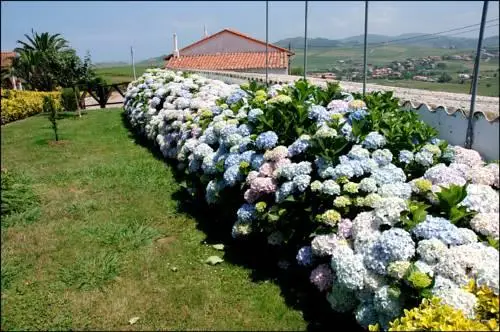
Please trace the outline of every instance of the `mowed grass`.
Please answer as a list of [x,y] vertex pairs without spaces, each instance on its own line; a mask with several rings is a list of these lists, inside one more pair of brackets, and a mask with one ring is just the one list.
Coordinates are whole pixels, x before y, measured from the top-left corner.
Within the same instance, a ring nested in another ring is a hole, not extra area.
[[[53,138],[49,121],[42,115],[3,126],[1,132],[1,165],[11,174],[22,176],[38,198],[36,216],[25,222],[22,216],[1,224],[1,299],[1,330],[8,330],[223,330],[304,330],[308,326],[301,312],[286,304],[278,284],[268,281],[256,282],[252,280],[252,270],[232,263],[227,250],[219,251],[203,243],[207,236],[197,228],[197,222],[192,216],[179,212],[175,194],[179,187],[170,168],[154,157],[149,150],[136,144],[122,122],[120,109],[90,111],[80,119],[67,117],[59,121],[61,144],[48,144]],[[223,256],[226,261],[214,267],[203,262],[211,255]],[[133,317],[140,317],[133,326],[128,321]]]
[[[109,83],[114,83],[129,82],[134,79],[133,73],[133,69],[131,65],[127,66],[120,66],[112,67],[96,68],[95,71],[97,75],[105,79]],[[136,65],[136,76],[138,77],[142,75],[149,66],[147,65]]]

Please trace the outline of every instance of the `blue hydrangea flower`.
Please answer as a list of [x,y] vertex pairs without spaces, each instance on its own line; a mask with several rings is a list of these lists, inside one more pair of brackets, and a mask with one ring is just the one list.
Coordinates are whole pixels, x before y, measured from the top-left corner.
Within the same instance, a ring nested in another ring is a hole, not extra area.
[[282,184],[276,192],[275,195],[275,202],[280,203],[285,200],[288,196],[292,194],[296,187],[294,182],[292,181],[287,181]]
[[369,149],[377,149],[382,147],[386,144],[386,140],[385,137],[377,132],[370,132],[366,137],[362,144],[363,144],[363,146]]
[[226,103],[226,104],[231,105],[243,99],[243,98],[247,96],[247,93],[244,91],[240,89],[240,90],[235,91],[232,95],[227,98]]
[[310,266],[313,262],[313,254],[311,246],[305,246],[301,248],[300,248],[296,256],[296,259],[299,265],[306,266]]
[[420,151],[415,154],[415,161],[419,164],[425,167],[428,167],[433,165],[433,157],[434,157],[432,153],[428,151],[424,150],[422,151]]
[[372,193],[377,191],[377,183],[374,179],[370,178],[364,178],[360,181],[359,185],[359,189],[363,191],[368,193]]
[[278,141],[278,137],[276,133],[272,131],[268,131],[263,133],[258,136],[255,143],[257,147],[258,148],[262,150],[267,150],[272,148],[275,147]]
[[245,203],[239,208],[237,212],[237,216],[238,220],[244,222],[248,222],[252,221],[255,217],[255,206],[250,204]]
[[293,178],[293,182],[298,190],[301,192],[303,192],[306,190],[310,183],[311,178],[309,175],[305,175],[301,174],[303,175],[298,175]]
[[372,154],[372,159],[375,160],[380,167],[387,165],[391,163],[393,155],[392,154],[388,149],[381,149],[379,150],[375,150]]
[[371,178],[375,180],[379,186],[386,184],[400,182],[406,182],[406,176],[403,170],[397,167],[393,164],[388,164],[388,165],[374,169],[372,172]]
[[364,257],[365,266],[382,275],[386,274],[387,267],[391,262],[404,260],[403,261],[409,260],[415,255],[415,244],[412,239],[410,234],[401,228],[392,228],[386,231],[385,231],[377,238],[372,246]]
[[251,164],[251,168],[254,170],[258,170],[260,167],[264,162],[265,161],[264,158],[263,154],[255,154],[252,159]]
[[412,162],[414,158],[414,156],[412,152],[407,150],[401,150],[399,154],[399,160],[401,163],[408,164]]
[[241,124],[238,128],[238,132],[241,136],[246,137],[244,136],[249,136],[251,133],[251,127],[249,125],[245,124]]
[[249,111],[247,116],[248,120],[249,121],[253,123],[257,121],[260,116],[264,114],[262,110],[257,108],[258,109],[252,109]]
[[322,186],[321,189],[322,193],[328,195],[339,195],[340,193],[341,188],[340,187],[335,181],[331,180],[328,180],[324,181]]
[[235,165],[239,165],[239,164],[241,160],[241,155],[237,153],[230,153],[225,160],[224,165],[225,169],[227,169]]
[[322,122],[330,120],[330,113],[323,106],[317,105],[313,105],[309,107],[309,111],[308,116],[309,118],[318,122]]
[[448,220],[444,218],[439,217],[435,217],[428,215],[424,222],[418,224],[412,231],[415,236],[420,239],[437,239],[448,245],[452,245],[454,246],[461,245],[467,242],[467,240],[460,231],[458,227],[457,227]]
[[226,185],[230,187],[234,186],[237,182],[242,181],[242,173],[241,175],[239,164],[237,164],[230,167],[224,172],[223,177],[224,180]]
[[350,113],[348,117],[348,118],[351,123],[353,119],[358,120],[358,121],[362,119],[366,116],[368,115],[368,113],[367,111],[363,109],[360,109]]
[[208,175],[213,174],[214,174],[217,172],[215,160],[214,161],[215,153],[211,153],[213,154],[208,155],[203,159],[202,166],[201,165],[203,173]]
[[337,179],[341,177],[345,177],[348,179],[352,178],[354,175],[354,171],[350,164],[338,164],[334,169],[333,179]]
[[361,145],[353,145],[353,146],[347,155],[350,159],[363,161],[369,158],[370,158],[370,152],[362,147]]
[[290,157],[292,157],[300,154],[306,151],[309,146],[310,146],[310,142],[309,139],[305,138],[299,138],[288,147],[288,153]]
[[354,176],[358,177],[363,175],[364,174],[364,170],[362,164],[363,163],[362,161],[354,160],[350,160],[347,164],[352,168],[354,175]]
[[250,164],[252,161],[253,156],[257,153],[256,152],[252,150],[250,150],[243,152],[240,156],[240,162],[244,161]]

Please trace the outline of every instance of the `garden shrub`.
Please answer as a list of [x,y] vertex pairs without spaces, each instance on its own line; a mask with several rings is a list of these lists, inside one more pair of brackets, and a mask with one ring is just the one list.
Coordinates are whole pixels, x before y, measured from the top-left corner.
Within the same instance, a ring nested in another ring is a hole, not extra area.
[[63,88],[61,92],[61,106],[64,110],[68,112],[72,112],[76,111],[78,107],[78,101],[76,96],[80,95],[78,88],[74,88],[76,89],[76,94],[75,96],[75,91],[71,88]]
[[167,70],[150,70],[129,85],[124,103],[126,115],[133,129],[156,144],[165,158],[175,161],[185,176],[187,190],[205,198],[206,202],[229,215],[227,228],[235,240],[259,241],[288,261],[292,260],[310,272],[310,281],[322,292],[334,311],[353,314],[362,327],[378,324],[384,330],[407,310],[418,307],[424,299],[439,298],[442,303],[468,317],[474,317],[483,310],[475,306],[482,294],[464,291],[463,286],[474,277],[480,287],[487,286],[496,297],[499,291],[498,245],[499,233],[499,164],[486,164],[476,151],[450,145],[437,137],[437,131],[419,119],[415,112],[401,109],[391,93],[370,93],[365,97],[343,93],[338,85],[330,84],[324,89],[300,79],[292,84],[264,87],[257,84],[230,85],[193,74],[188,77]]
[[59,92],[45,92],[29,91],[7,90],[1,100],[1,123],[2,125],[7,123],[25,118],[43,112],[43,100],[44,96],[49,96],[53,97],[57,106],[59,106],[61,101],[60,99],[61,93]]

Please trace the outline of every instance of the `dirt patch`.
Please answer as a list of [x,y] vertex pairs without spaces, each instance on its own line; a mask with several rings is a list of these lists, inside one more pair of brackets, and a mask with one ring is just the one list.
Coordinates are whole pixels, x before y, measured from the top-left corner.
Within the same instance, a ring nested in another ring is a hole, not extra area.
[[63,146],[69,144],[69,141],[65,140],[61,140],[57,141],[52,140],[47,143],[51,146]]
[[155,248],[161,252],[159,253],[163,253],[167,251],[168,251],[170,246],[176,239],[174,236],[169,236],[161,238],[160,238],[156,240]]

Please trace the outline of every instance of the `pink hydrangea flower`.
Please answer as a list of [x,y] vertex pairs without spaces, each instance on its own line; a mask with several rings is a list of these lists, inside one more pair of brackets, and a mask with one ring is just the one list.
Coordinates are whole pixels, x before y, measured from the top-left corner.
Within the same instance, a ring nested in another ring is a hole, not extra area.
[[324,291],[331,287],[333,283],[333,275],[332,271],[328,266],[327,264],[321,264],[311,272],[310,278],[310,282],[316,286],[320,291]]

